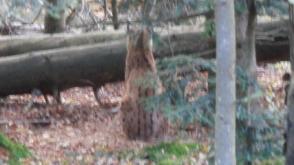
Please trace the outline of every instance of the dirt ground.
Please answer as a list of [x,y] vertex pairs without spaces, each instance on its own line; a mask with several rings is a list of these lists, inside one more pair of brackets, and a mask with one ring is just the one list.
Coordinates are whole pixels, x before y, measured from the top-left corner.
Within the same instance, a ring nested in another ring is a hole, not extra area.
[[[1,102],[0,108],[1,115],[0,120],[1,130],[12,139],[24,144],[32,151],[34,156],[33,160],[28,160],[28,165],[32,162],[38,162],[42,164],[60,164],[65,161],[71,164],[93,164],[99,160],[105,160],[113,162],[112,164],[117,164],[117,159],[104,155],[105,153],[129,150],[139,150],[145,146],[155,144],[139,141],[131,141],[127,139],[122,130],[120,117],[120,113],[116,109],[117,103],[120,99],[123,92],[123,83],[107,85],[100,90],[99,93],[101,99],[102,105],[98,105],[95,99],[91,88],[75,88],[62,92],[62,105],[58,105],[54,103],[50,104],[46,104],[43,96],[33,97],[28,94],[26,95],[10,96]],[[200,138],[204,129],[194,133],[193,137],[198,136]],[[4,160],[8,159],[7,154],[0,155],[0,159]],[[35,102],[32,106],[28,107],[31,101]]]
[[[119,117],[119,113],[112,112],[110,107],[105,108],[98,105],[95,100],[91,88],[74,88],[62,93],[63,105],[51,104],[46,104],[42,96],[38,97],[32,99],[31,95],[11,96],[1,102],[1,130],[10,137],[24,144],[32,150],[35,157],[43,162],[59,162],[63,160],[68,160],[72,156],[78,157],[81,155],[85,156],[94,154],[98,151],[110,151],[144,147],[145,143],[133,141],[128,141],[122,132]],[[112,85],[112,89],[116,88],[120,88],[121,84]],[[33,100],[35,104],[28,108],[28,104]],[[112,90],[108,91],[108,95],[114,94]],[[115,96],[108,96],[108,98],[115,98]],[[101,99],[103,100],[103,95]]]

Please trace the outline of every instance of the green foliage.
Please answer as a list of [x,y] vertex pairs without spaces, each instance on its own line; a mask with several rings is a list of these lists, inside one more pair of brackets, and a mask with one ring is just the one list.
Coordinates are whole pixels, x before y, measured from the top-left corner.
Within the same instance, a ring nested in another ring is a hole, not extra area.
[[132,4],[134,6],[140,6],[143,2],[145,0],[130,0],[126,3]]
[[191,162],[191,158],[195,157],[201,152],[206,152],[205,147],[197,143],[189,142],[174,141],[172,142],[165,142],[159,143],[155,145],[141,148],[122,150],[118,152],[98,151],[94,154],[98,157],[107,157],[118,158],[121,164],[150,164],[151,160],[151,164],[166,165],[172,165],[193,164],[187,162]]
[[207,37],[211,37],[216,35],[215,26],[214,20],[206,20],[204,24],[204,35]]
[[0,18],[0,26],[2,22],[4,26],[5,25],[9,24],[13,21],[22,20],[20,21],[27,22],[31,22],[32,19],[34,19],[41,8],[42,6],[40,2],[41,1],[35,0],[28,1],[26,0],[1,0],[0,3],[1,8],[0,13],[1,17]]
[[144,149],[145,157],[155,162],[156,164],[161,165],[166,165],[183,164],[183,161],[189,156],[193,153],[198,151],[200,150],[200,146],[198,144],[188,143],[188,144],[176,142],[172,142],[168,143],[162,143],[156,146],[150,147],[148,147]]
[[258,13],[261,15],[266,15],[273,16],[287,16],[288,14],[288,5],[287,1],[273,0],[256,0],[256,5],[258,9]]
[[[282,154],[283,139],[282,134],[283,134],[283,130],[279,128],[282,124],[283,114],[278,111],[264,111],[260,114],[249,114],[247,110],[242,106],[238,104],[237,115],[237,135],[238,133],[237,140],[237,154],[238,160],[242,165],[245,161],[264,160],[277,156],[281,156]],[[248,126],[249,119],[252,124],[252,126]],[[248,150],[248,143],[250,143],[250,150]]]
[[[288,5],[286,1],[272,0],[256,0],[255,3],[256,3],[257,11],[259,15],[266,15],[274,17],[280,16],[284,16],[288,15]],[[246,1],[242,0],[235,0],[235,9],[237,13],[242,13],[246,8]]]
[[181,2],[185,5],[192,6],[190,7],[196,11],[201,12],[206,11],[213,10],[214,6],[214,1],[212,0],[184,0]]
[[193,72],[197,72],[200,70],[209,70],[214,71],[215,69],[213,62],[200,59],[195,60],[191,60],[191,58],[186,56],[178,56],[173,58],[164,59],[158,62],[158,66],[159,74],[163,84],[165,91],[162,95],[150,97],[145,100],[145,106],[147,110],[156,110],[160,108],[165,114],[168,118],[174,122],[178,121],[186,125],[195,121],[195,115],[199,122],[200,121],[204,123],[212,126],[211,117],[213,117],[213,101],[212,97],[213,93],[208,94],[200,97],[196,100],[191,102],[188,98],[195,97],[195,93],[191,93],[191,96],[187,97],[185,91],[186,87],[190,81],[206,81],[202,78],[192,74]]
[[74,8],[74,6],[76,6],[78,2],[77,0],[57,0],[57,4],[55,4],[47,3],[47,8],[48,12],[53,18],[58,19],[60,18],[61,14],[61,13],[66,12],[64,11],[68,8]]
[[246,1],[240,0],[236,0],[235,3],[235,12],[237,13],[241,13],[245,11],[247,6],[246,5]]
[[[256,3],[257,11],[259,15],[267,15],[272,17],[283,16],[287,16],[288,14],[288,4],[286,1],[272,0],[256,0],[255,3]],[[241,13],[246,10],[247,6],[246,5],[246,1],[242,0],[235,0],[235,10],[237,13]]]
[[[212,61],[196,58],[184,56],[176,56],[178,57],[163,59],[157,63],[159,74],[165,88],[163,95],[150,97],[145,100],[145,107],[149,110],[156,110],[161,109],[169,120],[170,120],[174,123],[181,123],[185,128],[185,125],[195,122],[201,123],[205,126],[214,128],[215,102],[215,63]],[[236,117],[237,129],[237,150],[238,162],[241,164],[246,161],[263,160],[282,155],[282,146],[283,142],[281,125],[283,127],[284,116],[283,112],[277,110],[273,111],[265,110],[258,111],[258,113],[249,113],[246,108],[246,104],[251,100],[262,97],[263,93],[255,80],[250,80],[245,72],[241,68],[237,68],[236,73],[238,90],[242,92],[247,91],[249,85],[255,88],[257,92],[251,96],[240,98],[237,101]],[[187,93],[187,88],[191,82],[197,82],[197,87],[190,90],[193,90],[189,96]],[[206,79],[196,74],[204,71],[210,74],[208,81],[203,79]],[[199,91],[205,91],[205,94],[199,94]],[[208,87],[202,85],[206,83]]]
[[0,146],[9,151],[9,162],[7,162],[11,165],[17,165],[21,164],[20,161],[23,157],[24,158],[31,156],[31,154],[27,148],[24,145],[17,143],[12,142],[11,140],[7,138],[4,134],[0,133]]
[[285,163],[284,157],[278,157],[271,159],[262,161],[260,162],[255,163],[258,165],[284,165]]

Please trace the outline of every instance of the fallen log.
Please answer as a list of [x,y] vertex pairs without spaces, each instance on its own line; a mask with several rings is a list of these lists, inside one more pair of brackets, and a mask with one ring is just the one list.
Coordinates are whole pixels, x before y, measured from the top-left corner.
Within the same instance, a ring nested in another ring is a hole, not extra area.
[[97,32],[90,32],[92,33],[76,34],[63,34],[45,35],[27,36],[5,37],[0,38],[0,57],[13,55],[25,53],[35,51],[53,49],[65,47],[76,46],[91,44],[110,41],[117,40],[125,38],[126,34],[121,32],[111,32],[107,33]]
[[[40,51],[13,56],[5,57],[0,58],[0,80],[0,96],[6,96],[12,94],[17,94],[30,93],[33,89],[37,88],[48,94],[53,94],[55,89],[64,90],[72,87],[85,86],[91,86],[97,88],[106,83],[119,81],[123,81],[124,76],[124,64],[126,52],[126,40],[121,40],[104,43],[74,47],[54,49],[45,51]],[[159,41],[155,40],[155,49],[154,53],[156,58],[161,58],[181,54],[197,54],[205,58],[211,58],[215,57],[215,43],[213,38],[208,38],[199,33],[191,32],[189,33],[178,33],[170,35],[163,35]],[[273,61],[288,60],[288,42],[279,42],[279,45],[274,42],[257,42],[257,58],[259,62],[267,61]]]
[[[53,49],[69,47],[75,46],[88,45],[119,40],[126,38],[126,32],[122,31],[112,31],[110,32],[95,32],[80,34],[58,34],[48,35],[46,34],[30,36],[25,35],[23,36],[6,36],[0,38],[0,57],[8,56],[26,53],[37,51]],[[181,31],[183,30],[177,27],[170,29],[170,31],[161,31],[161,34],[165,34],[174,33],[177,31]],[[195,32],[191,26],[185,27],[190,30],[183,33],[188,33]]]
[[[90,44],[94,44],[104,42],[109,42],[109,41],[122,39],[126,36],[124,31],[114,31],[109,32],[95,32],[80,34],[60,34],[48,35],[20,36],[16,36],[0,37],[0,56],[7,56],[26,53],[36,51],[53,49],[65,47],[78,46]],[[287,26],[282,26],[287,21],[278,21],[276,22],[262,23],[258,24],[257,29],[257,35],[256,37],[257,41],[265,42],[269,40],[273,42],[279,37],[287,40]],[[189,26],[184,26],[185,31],[182,27],[174,27],[169,30],[172,32],[163,31],[163,33],[175,33],[172,31],[182,31],[182,33],[189,33],[196,32],[195,27]],[[162,30],[160,33],[162,34]],[[277,48],[277,46],[273,43]],[[210,41],[210,39],[207,40]]]
[[76,86],[98,86],[106,82],[112,82],[120,80],[123,80],[124,56],[121,52],[125,52],[125,45],[124,47],[120,41],[109,45],[104,44],[91,46],[77,47],[66,49],[45,51],[26,54],[16,56],[4,57],[0,59],[0,76],[3,81],[0,82],[0,96],[4,97],[11,94],[15,94],[30,93],[33,89],[37,88],[46,94],[53,94],[55,89],[64,90]]
[[[98,87],[106,83],[111,82],[122,81],[124,77],[124,61],[127,50],[126,49],[126,41],[124,40],[106,43],[82,46],[41,51],[0,58],[0,77],[3,81],[0,82],[0,96],[4,97],[11,94],[16,94],[29,93],[36,88],[40,89],[47,94],[53,94],[54,87],[63,90],[78,86],[87,86]],[[202,43],[201,38],[203,38],[200,34],[194,33],[186,33],[182,34],[174,34],[171,36],[163,36],[162,40],[159,44],[155,52],[156,56],[160,57],[164,57],[174,53],[175,54],[189,52],[194,52],[198,50],[206,50],[208,45]],[[169,49],[172,47],[167,42],[170,42],[174,50]]]

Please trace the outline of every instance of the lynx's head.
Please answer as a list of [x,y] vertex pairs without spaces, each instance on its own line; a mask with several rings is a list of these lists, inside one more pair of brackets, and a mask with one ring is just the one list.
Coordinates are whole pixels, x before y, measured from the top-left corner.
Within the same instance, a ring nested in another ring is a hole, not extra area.
[[141,29],[130,29],[128,32],[128,50],[137,50],[152,51],[152,33],[150,29],[146,27],[145,27]]

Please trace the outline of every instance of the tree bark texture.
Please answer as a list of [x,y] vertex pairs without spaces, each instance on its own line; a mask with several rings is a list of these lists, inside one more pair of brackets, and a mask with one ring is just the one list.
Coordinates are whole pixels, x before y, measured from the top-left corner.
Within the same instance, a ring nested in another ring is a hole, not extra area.
[[216,51],[217,55],[216,57],[217,61],[216,70],[216,107],[215,130],[215,165],[236,165],[236,146],[235,142],[236,134],[236,121],[235,114],[236,104],[235,106],[236,98],[236,94],[235,71],[236,49],[235,24],[234,4],[234,0],[217,0],[216,3],[215,13],[216,29]]
[[95,32],[80,34],[63,34],[45,35],[29,37],[25,36],[10,37],[2,38],[0,40],[0,57],[13,55],[42,50],[54,49],[59,48],[66,47],[70,47],[90,44],[94,44],[102,42],[108,42],[114,40],[119,40],[125,38],[126,34],[119,32],[103,33]]
[[8,57],[4,57],[0,59],[0,76],[3,81],[0,82],[0,96],[6,96],[10,94],[15,94],[30,93],[34,88],[38,88],[46,94],[52,94],[54,88],[62,90],[77,86],[89,86],[98,87],[107,82],[112,82],[124,80],[124,70],[125,48],[122,42],[114,42],[116,43],[81,47],[76,47],[69,49],[64,49],[39,52]]
[[[257,79],[256,70],[257,65],[256,60],[255,34],[256,22],[256,14],[257,16],[256,8],[254,0],[248,0],[244,1],[242,0],[238,0],[235,2],[245,7],[242,11],[236,12],[236,28],[237,34],[236,32],[237,40],[237,65],[242,68],[243,71],[248,75],[249,81],[253,81]],[[246,137],[246,146],[247,150],[250,155],[249,157],[252,157],[253,151],[253,143],[252,139],[256,136],[254,135],[255,131],[255,128],[253,123],[250,120],[245,123],[242,123],[248,127]],[[255,92],[255,84],[249,83],[248,89],[241,92],[242,88],[237,88],[237,94],[240,99],[252,96]],[[250,114],[257,113],[258,109],[257,104],[258,106],[258,100],[254,99],[248,99],[244,106],[247,108],[247,113]],[[253,160],[246,160],[245,165],[251,165]]]

